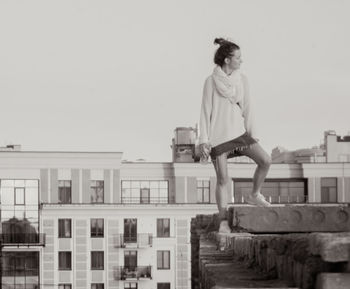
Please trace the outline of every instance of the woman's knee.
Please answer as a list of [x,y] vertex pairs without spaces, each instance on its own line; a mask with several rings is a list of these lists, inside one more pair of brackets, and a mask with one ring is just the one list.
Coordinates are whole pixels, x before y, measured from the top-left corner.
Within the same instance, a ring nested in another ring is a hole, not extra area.
[[270,167],[272,162],[271,157],[267,154],[259,161],[258,165],[265,168],[269,168]]

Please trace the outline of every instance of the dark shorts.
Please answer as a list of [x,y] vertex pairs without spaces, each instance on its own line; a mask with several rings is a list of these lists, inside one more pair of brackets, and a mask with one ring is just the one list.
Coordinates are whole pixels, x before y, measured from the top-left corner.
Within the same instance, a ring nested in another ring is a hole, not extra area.
[[214,147],[212,147],[210,154],[212,160],[214,160],[219,156],[224,153],[228,153],[226,158],[232,158],[240,156],[243,156],[242,151],[249,148],[249,147],[254,144],[258,142],[257,141],[251,137],[246,133],[234,139],[218,145]]

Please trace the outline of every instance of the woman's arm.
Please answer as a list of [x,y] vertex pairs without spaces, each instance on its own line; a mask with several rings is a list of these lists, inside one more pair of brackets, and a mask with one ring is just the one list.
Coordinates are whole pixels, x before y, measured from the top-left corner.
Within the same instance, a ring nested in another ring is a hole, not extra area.
[[209,141],[209,134],[211,117],[212,107],[212,103],[213,89],[212,80],[209,76],[204,83],[202,102],[201,107],[200,118],[200,122],[199,126],[200,130],[199,144],[203,144],[203,143],[207,144]]

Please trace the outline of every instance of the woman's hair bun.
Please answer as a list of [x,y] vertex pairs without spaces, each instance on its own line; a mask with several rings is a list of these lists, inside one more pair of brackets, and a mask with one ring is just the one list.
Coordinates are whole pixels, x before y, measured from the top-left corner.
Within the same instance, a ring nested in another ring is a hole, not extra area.
[[220,46],[227,42],[225,39],[221,38],[215,38],[214,43],[215,44],[219,44]]

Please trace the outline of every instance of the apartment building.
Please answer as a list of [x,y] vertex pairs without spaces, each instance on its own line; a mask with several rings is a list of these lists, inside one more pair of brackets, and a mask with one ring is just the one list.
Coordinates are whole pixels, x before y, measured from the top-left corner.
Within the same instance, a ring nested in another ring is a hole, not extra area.
[[[169,162],[159,163],[122,161],[122,152],[29,152],[12,150],[0,152],[1,244],[1,278],[2,288],[42,288],[77,289],[154,288],[189,289],[191,285],[190,221],[196,214],[211,214],[216,212],[215,195],[216,179],[212,164],[202,165],[197,162]],[[263,187],[263,194],[274,203],[337,203],[350,202],[350,163],[305,163],[301,164],[273,164]],[[230,178],[228,196],[233,204],[243,204],[245,195],[251,190],[255,163],[229,163],[228,170]]]
[[273,149],[271,155],[273,163],[325,163],[350,162],[350,132],[345,136],[338,136],[334,130],[329,130],[324,132],[324,139],[323,143],[319,146],[315,146],[311,148],[306,148],[290,151],[280,146]]

